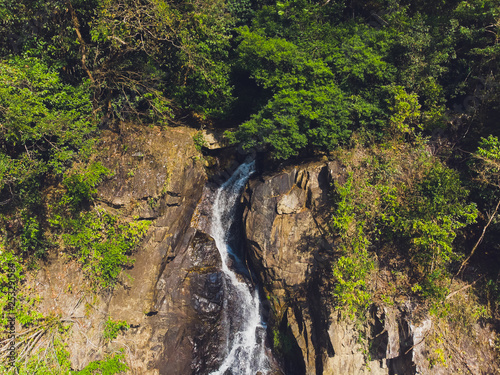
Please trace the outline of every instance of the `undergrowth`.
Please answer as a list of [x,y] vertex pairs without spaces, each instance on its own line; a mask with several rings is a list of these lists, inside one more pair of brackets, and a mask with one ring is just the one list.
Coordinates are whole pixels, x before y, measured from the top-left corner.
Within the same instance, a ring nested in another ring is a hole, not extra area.
[[410,290],[400,290],[405,294],[417,296],[429,301],[442,300],[448,292],[448,266],[461,257],[452,244],[462,228],[476,221],[477,213],[475,205],[466,202],[468,192],[462,186],[458,174],[428,152],[423,141],[411,146],[393,142],[383,145],[368,147],[357,145],[353,149],[337,151],[336,157],[345,165],[346,174],[344,183],[336,183],[333,190],[334,210],[330,224],[332,233],[337,236],[338,256],[333,266],[334,289],[333,294],[337,306],[349,319],[362,318],[373,299],[374,290],[370,290],[375,269],[381,265],[388,266],[406,276],[406,284]]

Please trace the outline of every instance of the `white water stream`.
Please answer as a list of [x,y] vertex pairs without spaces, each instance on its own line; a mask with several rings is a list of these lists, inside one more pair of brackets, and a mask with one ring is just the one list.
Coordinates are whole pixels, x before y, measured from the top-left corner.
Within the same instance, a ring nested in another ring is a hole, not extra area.
[[[230,268],[229,264],[234,261],[237,266],[242,266],[241,261],[230,245],[231,236],[235,235],[231,229],[235,220],[236,207],[243,188],[254,170],[254,161],[240,166],[233,174],[217,191],[213,206],[211,234],[215,241],[222,259],[222,269],[226,277],[226,292],[230,297],[226,296],[224,304],[226,335],[225,359],[217,371],[211,373],[211,375],[245,375],[268,374],[270,370],[269,360],[265,352],[265,343],[266,329],[261,319],[260,312],[260,302],[257,288],[252,291],[248,283]],[[233,304],[232,313],[228,313],[228,299]]]

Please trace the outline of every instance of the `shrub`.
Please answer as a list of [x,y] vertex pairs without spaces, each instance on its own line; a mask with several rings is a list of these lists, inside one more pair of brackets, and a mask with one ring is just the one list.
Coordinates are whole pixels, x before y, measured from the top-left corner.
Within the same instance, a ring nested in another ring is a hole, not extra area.
[[65,176],[62,184],[66,187],[66,192],[62,199],[61,204],[68,204],[75,212],[83,202],[91,202],[96,192],[96,186],[106,177],[111,176],[111,171],[98,162],[93,162],[84,169],[80,171],[76,171]]
[[364,223],[356,213],[357,209],[356,204],[352,172],[345,183],[341,186],[337,186],[338,201],[336,209],[332,217],[331,226],[332,230],[341,236],[339,247],[342,255],[334,262],[333,267],[334,288],[333,295],[337,308],[341,309],[352,320],[363,315],[371,300],[371,295],[367,290],[369,276],[374,267],[373,260],[367,250],[369,241],[364,232]]
[[64,232],[62,236],[63,242],[66,247],[74,250],[74,255],[83,265],[84,270],[94,286],[103,288],[114,287],[122,268],[129,266],[134,262],[128,256],[146,233],[150,223],[149,221],[135,221],[127,223],[120,222],[118,218],[108,213],[104,209],[96,208],[87,212],[82,212],[74,217],[59,222]]
[[122,349],[119,353],[105,356],[104,360],[94,361],[90,363],[82,370],[71,373],[77,375],[95,375],[99,374],[104,375],[112,375],[121,373],[130,369],[125,362],[125,356]]
[[201,151],[203,147],[205,147],[207,146],[207,142],[204,137],[202,132],[200,131],[199,131],[193,136],[193,140],[195,145],[196,150]]
[[39,222],[36,217],[30,215],[25,211],[22,216],[23,216],[23,227],[20,236],[20,248],[25,255],[33,255],[36,257],[40,257],[45,253],[46,247],[46,242],[44,239],[42,230]]
[[428,278],[428,282],[439,277],[434,272],[439,269],[444,269],[453,260],[457,259],[457,255],[453,248],[453,242],[459,230],[467,225],[475,222],[478,213],[474,204],[467,204],[466,199],[468,191],[464,189],[457,173],[436,161],[425,173],[416,186],[404,195],[404,204],[392,208],[383,221],[386,230],[397,235],[408,243],[410,256],[421,272]]
[[129,330],[130,326],[125,320],[113,321],[109,316],[107,321],[106,321],[104,330],[103,337],[105,341],[111,341],[117,338],[118,334],[122,331]]
[[403,255],[401,266],[405,261],[414,284],[412,290],[425,298],[440,300],[447,294],[448,267],[453,260],[457,260],[459,256],[454,246],[454,240],[464,227],[475,222],[478,213],[475,205],[467,202],[468,191],[464,189],[457,173],[430,155],[420,146],[404,146],[390,143],[383,147],[364,148],[357,146],[349,151],[337,152],[346,166],[348,177],[344,184],[335,186],[335,209],[330,223],[332,232],[340,237],[339,241],[340,257],[333,267],[335,283],[334,295],[338,305],[347,309],[352,317],[355,311],[363,308],[370,299],[366,287],[373,262],[367,247],[371,242],[376,246],[379,258],[384,257],[387,250]]

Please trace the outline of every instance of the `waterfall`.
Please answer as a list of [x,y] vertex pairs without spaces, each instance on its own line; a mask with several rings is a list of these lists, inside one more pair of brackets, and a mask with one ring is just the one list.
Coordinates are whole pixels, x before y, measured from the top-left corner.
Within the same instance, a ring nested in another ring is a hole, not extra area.
[[[233,174],[217,191],[213,206],[212,217],[211,234],[215,241],[222,259],[222,270],[225,274],[226,286],[226,295],[230,296],[224,300],[224,324],[226,331],[226,346],[224,350],[224,359],[218,370],[210,375],[244,375],[267,374],[270,370],[269,360],[266,355],[265,344],[266,329],[260,314],[260,302],[257,288],[250,287],[241,274],[237,274],[233,269],[244,270],[245,268],[237,253],[239,249],[234,249],[234,236],[238,235],[234,230],[234,226],[238,200],[244,187],[250,176],[254,171],[254,162],[241,165]],[[227,307],[231,303],[231,310]]]

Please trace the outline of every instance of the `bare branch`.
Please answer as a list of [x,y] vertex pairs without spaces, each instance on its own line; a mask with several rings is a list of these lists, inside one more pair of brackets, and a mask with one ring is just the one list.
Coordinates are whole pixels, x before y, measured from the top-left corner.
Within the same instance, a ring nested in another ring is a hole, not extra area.
[[474,246],[471,252],[467,258],[463,261],[458,271],[455,276],[458,276],[462,271],[470,259],[473,255],[480,244],[484,238],[486,230],[490,225],[493,219],[497,213],[500,206],[500,201],[499,199],[493,213],[489,215],[489,219],[487,223],[483,228],[482,234]]
[[76,13],[73,8],[70,0],[67,0],[68,8],[69,11],[72,19],[73,25],[74,28],[77,35],[78,40],[81,46],[82,57],[81,62],[82,60],[82,66],[85,71],[89,77],[92,83],[95,83],[94,79],[91,73],[86,64],[86,48],[87,50],[86,44],[82,36],[80,31],[80,27],[78,19]]

